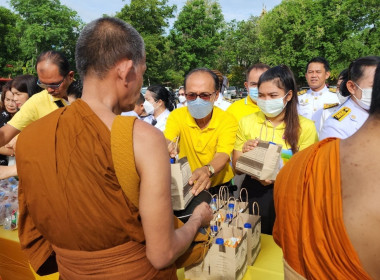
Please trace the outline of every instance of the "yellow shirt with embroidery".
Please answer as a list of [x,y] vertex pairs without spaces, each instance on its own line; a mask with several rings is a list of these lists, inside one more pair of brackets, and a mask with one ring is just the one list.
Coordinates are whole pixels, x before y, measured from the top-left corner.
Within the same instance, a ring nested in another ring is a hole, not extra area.
[[[214,106],[211,120],[206,128],[200,129],[186,107],[179,108],[171,112],[167,120],[166,127],[164,133],[166,139],[172,141],[179,136],[179,159],[186,156],[190,165],[192,171],[205,165],[210,163],[216,153],[224,153],[230,156],[232,152],[235,141],[238,124],[234,117],[230,114]],[[217,174],[211,178],[211,187],[228,182],[233,178],[234,173],[228,161],[224,168]]]
[[[270,141],[282,145],[282,155],[283,163],[286,163],[292,155],[291,147],[286,143],[284,138],[285,126],[284,122],[275,127],[274,128],[270,121],[266,120],[265,116],[262,112],[258,112],[242,118],[239,123],[239,126],[234,147],[234,150],[241,151],[244,143],[251,139],[260,139],[264,141]],[[302,116],[298,116],[300,121],[300,125],[301,129],[298,144],[299,150],[303,150],[319,140],[314,122]]]
[[57,98],[54,97],[47,92],[47,90],[44,90],[32,96],[24,103],[20,109],[14,116],[7,124],[8,124],[21,131],[27,126],[31,123],[41,118],[59,108],[55,102],[59,100],[66,106],[69,104],[65,99]]
[[242,117],[243,117],[254,113],[260,111],[260,108],[253,102],[249,96],[235,102],[231,105],[228,107],[227,112],[231,113],[239,122]]

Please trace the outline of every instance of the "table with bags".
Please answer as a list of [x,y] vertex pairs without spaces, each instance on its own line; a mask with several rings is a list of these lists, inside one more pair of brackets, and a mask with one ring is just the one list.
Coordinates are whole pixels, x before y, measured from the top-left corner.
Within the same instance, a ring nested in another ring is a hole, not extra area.
[[[20,248],[17,232],[17,230],[13,231],[5,230],[0,227],[0,275],[3,280],[32,280],[36,279],[45,280],[58,280],[58,273],[57,273],[42,277],[35,274],[30,267],[26,258],[26,257]],[[248,267],[242,280],[256,279],[277,280],[284,279],[283,273],[282,252],[280,248],[274,243],[272,236],[263,234],[261,234],[261,249],[253,265]],[[177,270],[178,279],[185,279],[185,274],[184,269]]]

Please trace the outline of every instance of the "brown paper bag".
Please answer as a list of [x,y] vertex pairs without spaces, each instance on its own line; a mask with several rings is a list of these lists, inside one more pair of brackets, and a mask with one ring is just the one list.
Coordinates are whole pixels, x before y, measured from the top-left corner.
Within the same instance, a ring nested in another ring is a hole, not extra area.
[[259,140],[258,145],[253,149],[241,155],[236,164],[236,169],[239,171],[254,177],[259,180],[275,180],[276,176],[279,171],[281,155],[282,145],[278,145],[274,143],[270,142],[264,141]]
[[[238,279],[242,279],[247,269],[247,234],[241,229],[232,226],[221,229],[217,236],[213,239],[211,247],[207,253],[203,263],[185,268],[185,279],[196,279],[200,280],[219,279],[227,279],[233,280]],[[221,238],[225,240],[234,236],[240,238],[240,242],[235,248],[223,245],[216,244],[217,239]]]
[[[252,265],[256,259],[260,251],[261,247],[261,218],[259,212],[259,207],[257,202],[253,202],[253,211],[254,211],[253,215],[246,213],[238,213],[238,216],[230,223],[234,226],[239,226],[243,223],[243,229],[247,234],[247,249],[248,265]],[[257,215],[255,209],[255,205],[257,210]]]
[[180,159],[175,163],[171,164],[171,195],[173,210],[182,210],[186,208],[192,199],[193,195],[191,191],[192,185],[191,187],[188,183],[192,173],[190,167],[186,157]]

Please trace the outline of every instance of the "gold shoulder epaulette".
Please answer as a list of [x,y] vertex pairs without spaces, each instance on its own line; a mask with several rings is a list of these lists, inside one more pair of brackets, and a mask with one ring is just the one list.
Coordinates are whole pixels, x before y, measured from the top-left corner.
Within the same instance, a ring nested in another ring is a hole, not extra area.
[[341,121],[347,116],[348,116],[351,111],[351,109],[347,107],[342,107],[341,109],[332,115],[333,118],[339,121]]
[[336,93],[337,89],[335,88],[329,88],[330,93],[331,92]]
[[328,103],[330,104],[325,104],[323,105],[323,109],[327,109],[335,107],[339,105],[339,103]]
[[302,90],[297,93],[298,95],[302,95],[306,93],[308,91],[305,89],[303,90]]

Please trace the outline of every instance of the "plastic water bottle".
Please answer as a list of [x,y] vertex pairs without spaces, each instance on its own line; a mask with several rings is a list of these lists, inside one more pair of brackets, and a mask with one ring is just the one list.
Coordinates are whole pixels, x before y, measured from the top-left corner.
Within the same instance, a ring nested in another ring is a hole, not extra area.
[[216,244],[219,245],[224,245],[224,239],[222,238],[217,238],[216,240]]
[[249,223],[245,223],[244,226],[244,228],[249,229],[253,228],[251,227],[253,226]]
[[11,209],[11,205],[12,204],[8,203],[6,204],[5,205],[5,217],[3,225],[4,229],[9,230],[11,229],[12,218],[11,214],[12,216]]
[[234,204],[233,203],[229,203],[228,206],[226,217],[226,222],[228,222],[232,221],[233,217],[234,208]]
[[210,203],[210,208],[211,206],[212,211],[217,211],[217,201],[216,197],[213,197]]
[[211,236],[216,236],[216,235],[218,231],[218,226],[216,225],[212,225],[211,228]]

